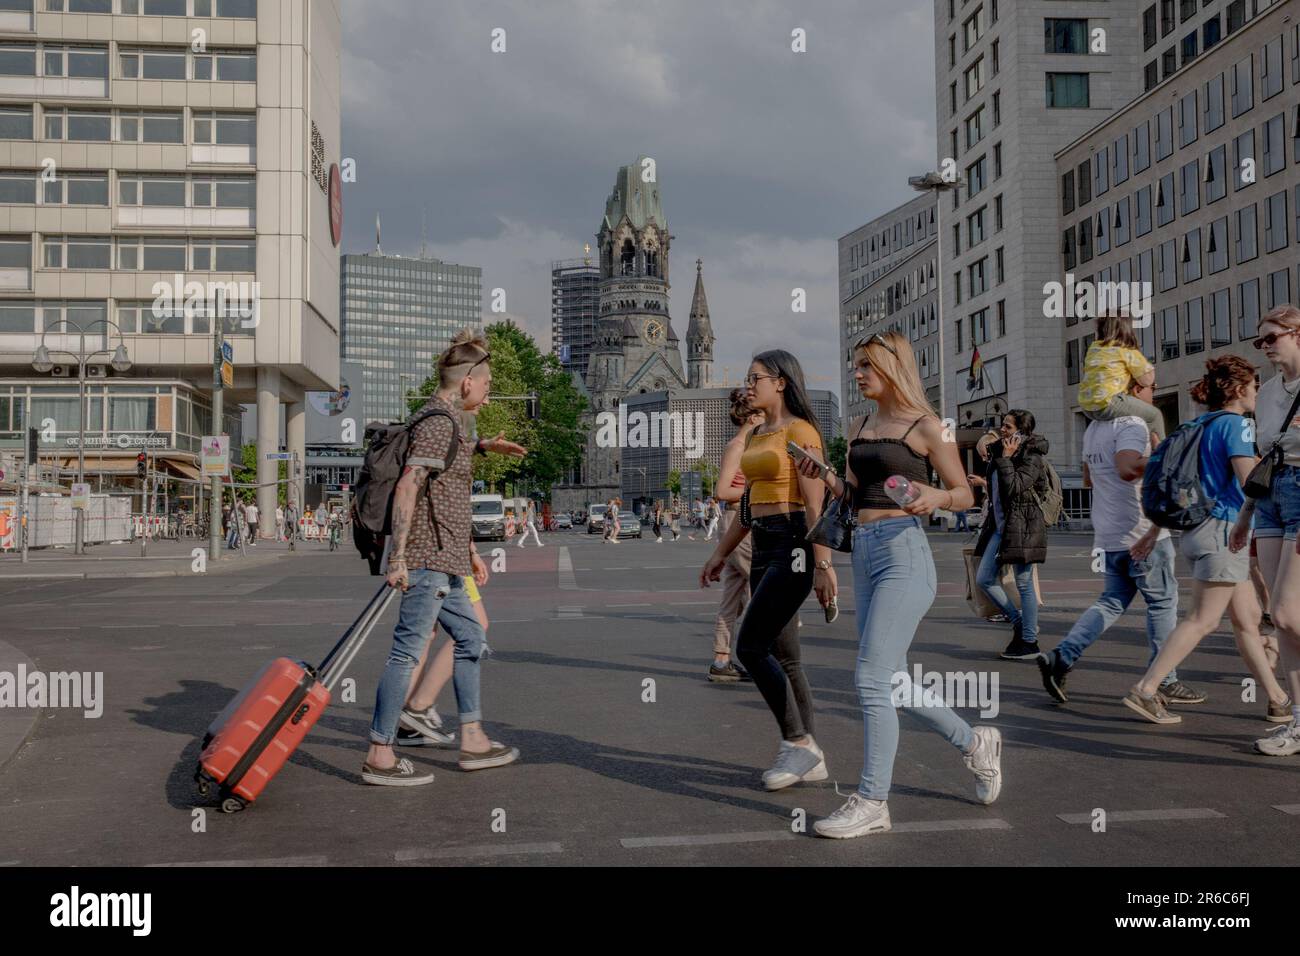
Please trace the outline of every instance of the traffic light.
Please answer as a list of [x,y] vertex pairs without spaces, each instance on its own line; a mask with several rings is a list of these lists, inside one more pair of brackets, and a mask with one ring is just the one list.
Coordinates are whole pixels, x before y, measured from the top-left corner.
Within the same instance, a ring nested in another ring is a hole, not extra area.
[[137,476],[142,480],[146,479],[147,461],[146,453],[140,452],[137,456]]
[[531,420],[537,420],[539,416],[539,400],[537,396],[533,395],[526,398],[526,409],[527,417]]

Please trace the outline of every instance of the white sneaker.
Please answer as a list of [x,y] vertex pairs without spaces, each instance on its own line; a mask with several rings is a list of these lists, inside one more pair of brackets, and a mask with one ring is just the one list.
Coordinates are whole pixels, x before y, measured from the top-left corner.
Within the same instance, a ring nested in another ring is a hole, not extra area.
[[1000,793],[1002,778],[1000,763],[1002,739],[999,730],[984,724],[975,728],[976,748],[971,754],[963,756],[965,764],[977,777],[976,791],[977,799],[985,805],[992,804]]
[[852,838],[875,832],[888,832],[892,827],[886,801],[870,800],[855,791],[845,804],[825,819],[816,821],[812,827],[819,836],[838,839]]
[[802,747],[783,740],[773,767],[764,773],[762,778],[765,789],[772,791],[783,789],[801,781],[818,781],[827,779],[828,773],[824,759],[824,755],[814,742],[808,747]]
[[1255,741],[1255,747],[1260,753],[1271,756],[1289,756],[1300,752],[1300,721],[1293,719],[1291,723],[1280,727],[1267,736]]

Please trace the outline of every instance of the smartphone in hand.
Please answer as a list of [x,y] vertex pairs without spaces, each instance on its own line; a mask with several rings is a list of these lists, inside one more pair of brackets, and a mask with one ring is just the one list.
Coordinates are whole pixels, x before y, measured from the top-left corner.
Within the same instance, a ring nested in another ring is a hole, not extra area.
[[826,464],[814,456],[809,453],[802,447],[792,441],[787,441],[787,450],[796,461],[809,460],[820,469],[819,478],[825,479],[830,470]]

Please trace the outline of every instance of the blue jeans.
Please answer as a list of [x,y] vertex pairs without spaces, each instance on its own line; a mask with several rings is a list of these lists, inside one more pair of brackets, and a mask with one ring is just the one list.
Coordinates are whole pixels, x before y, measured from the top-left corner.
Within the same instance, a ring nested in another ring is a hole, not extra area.
[[997,557],[1002,537],[1002,530],[998,529],[992,534],[981,560],[977,573],[977,583],[985,592],[993,603],[1009,618],[1013,625],[1018,623],[1022,625],[1022,640],[1031,643],[1036,642],[1038,631],[1038,605],[1031,564],[1011,564],[1021,603],[1020,610],[1012,603],[1000,583]]
[[435,623],[441,626],[454,643],[453,685],[461,724],[481,720],[479,663],[485,637],[483,629],[476,616],[461,576],[427,569],[411,569],[409,573],[410,588],[402,594],[397,625],[394,632],[393,645],[377,690],[376,706],[369,739],[376,744],[391,745],[395,739],[401,711],[407,699],[411,675],[432,634]]
[[[1066,667],[1073,666],[1087,648],[1125,612],[1137,594],[1141,593],[1146,604],[1147,634],[1150,650],[1147,662],[1148,667],[1177,624],[1178,604],[1178,586],[1175,574],[1175,550],[1171,539],[1167,538],[1156,543],[1150,556],[1143,562],[1134,561],[1127,550],[1105,552],[1105,573],[1102,595],[1078,620],[1056,650],[1059,659]],[[1165,685],[1178,679],[1175,669],[1162,680]]]
[[[908,672],[907,654],[919,623],[932,604],[936,594],[936,572],[930,548],[918,517],[883,518],[854,528],[852,556],[857,620],[860,638],[855,680],[864,719],[864,762],[859,791],[868,800],[888,799],[899,736],[898,716],[892,697],[894,675]],[[912,707],[908,697],[902,705],[959,749],[968,751],[974,741],[971,726],[946,706]]]

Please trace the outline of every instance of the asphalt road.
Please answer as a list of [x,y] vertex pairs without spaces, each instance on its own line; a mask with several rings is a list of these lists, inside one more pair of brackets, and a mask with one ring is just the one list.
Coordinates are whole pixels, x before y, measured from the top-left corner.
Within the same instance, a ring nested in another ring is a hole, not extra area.
[[[192,777],[200,737],[216,712],[272,656],[319,659],[378,586],[355,555],[314,550],[247,571],[147,580],[0,582],[0,635],[44,671],[103,671],[106,703],[97,720],[68,709],[47,709],[0,775],[0,865],[206,864],[575,865],[742,864],[1295,865],[1300,825],[1296,759],[1263,758],[1250,744],[1273,727],[1262,719],[1265,704],[1241,702],[1242,667],[1226,629],[1213,634],[1180,671],[1211,697],[1172,728],[1141,723],[1118,703],[1145,657],[1142,611],[1132,611],[1088,653],[1071,678],[1072,703],[1062,708],[1045,697],[1034,665],[999,661],[1007,630],[975,621],[964,604],[958,535],[933,535],[942,592],[919,632],[910,658],[928,670],[997,674],[1006,784],[995,806],[975,803],[973,779],[953,749],[905,715],[890,804],[895,832],[846,842],[811,837],[811,821],[834,810],[855,787],[862,760],[862,724],[852,680],[856,641],[849,569],[839,555],[842,615],[828,627],[814,603],[805,608],[802,643],[832,780],[768,794],[758,782],[780,743],[776,727],[753,686],[707,683],[716,590],[701,592],[695,582],[709,546],[697,541],[657,544],[649,537],[612,546],[580,531],[544,534],[545,548],[505,549],[506,569],[485,588],[493,653],[482,670],[484,709],[492,736],[518,745],[523,758],[510,768],[463,774],[452,750],[406,748],[403,753],[438,774],[428,788],[364,787],[359,778],[375,687],[388,647],[394,608],[355,662],[356,702],[336,702],[256,806],[229,816],[196,797]],[[1043,645],[1052,647],[1100,588],[1089,568],[1089,538],[1055,537],[1044,579]],[[1090,825],[1097,808],[1108,814],[1104,833]],[[445,716],[455,710],[450,687],[438,704]],[[809,833],[793,832],[802,810]]]

